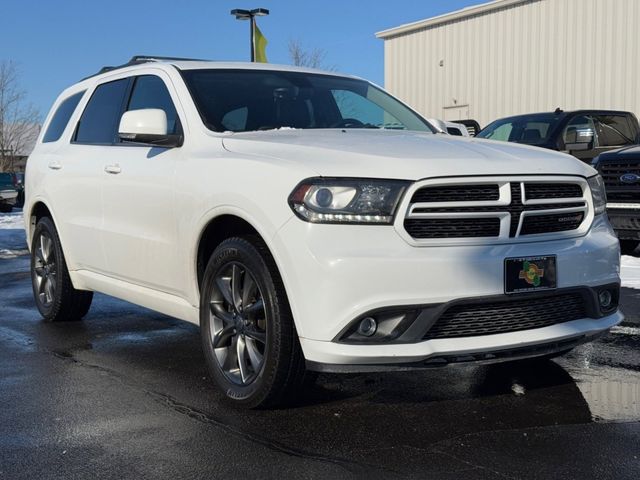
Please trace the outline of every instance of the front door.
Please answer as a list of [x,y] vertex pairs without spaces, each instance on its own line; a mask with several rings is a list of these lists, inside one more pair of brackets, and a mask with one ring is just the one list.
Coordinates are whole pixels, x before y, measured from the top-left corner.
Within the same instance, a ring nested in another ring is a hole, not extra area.
[[[112,157],[104,159],[103,204],[103,242],[110,276],[136,284],[168,293],[177,293],[181,290],[178,278],[179,256],[177,250],[177,222],[179,207],[175,202],[174,187],[175,170],[182,154],[182,148],[166,148],[127,143],[121,143],[111,149]],[[135,77],[125,110],[156,108],[164,110],[167,116],[169,133],[181,132],[181,125],[169,90],[170,80],[159,73],[152,75],[143,75]]]

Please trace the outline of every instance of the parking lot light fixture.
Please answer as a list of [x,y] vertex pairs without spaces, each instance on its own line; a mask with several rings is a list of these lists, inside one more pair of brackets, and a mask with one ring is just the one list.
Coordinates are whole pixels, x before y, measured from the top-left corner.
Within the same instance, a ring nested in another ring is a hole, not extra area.
[[230,11],[231,15],[234,15],[237,20],[250,20],[250,55],[251,62],[256,62],[255,35],[255,16],[264,16],[269,15],[269,10],[264,8],[257,8],[252,10],[242,9],[234,9]]

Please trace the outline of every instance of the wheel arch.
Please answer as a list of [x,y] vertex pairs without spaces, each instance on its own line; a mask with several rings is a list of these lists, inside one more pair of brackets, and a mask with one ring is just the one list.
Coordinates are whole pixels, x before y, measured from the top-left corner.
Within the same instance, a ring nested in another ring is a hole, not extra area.
[[28,242],[28,248],[31,249],[31,245],[36,224],[41,218],[46,217],[50,218],[58,230],[59,231],[57,222],[52,210],[46,202],[41,199],[36,199],[30,207],[28,211],[29,212],[28,216],[25,216],[25,226]]
[[221,213],[209,219],[200,232],[195,253],[195,268],[198,291],[200,291],[201,283],[207,263],[211,255],[220,243],[226,239],[234,236],[257,235],[267,243],[265,238],[252,223],[236,213]]

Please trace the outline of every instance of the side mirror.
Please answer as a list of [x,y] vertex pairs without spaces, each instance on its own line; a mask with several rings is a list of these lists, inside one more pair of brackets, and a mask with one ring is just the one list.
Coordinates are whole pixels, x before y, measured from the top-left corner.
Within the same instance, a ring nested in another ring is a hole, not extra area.
[[119,138],[124,141],[148,144],[153,146],[172,147],[178,147],[182,145],[183,139],[182,135],[170,134],[168,132],[166,113],[160,109],[140,109],[138,110],[131,110],[124,113],[121,118],[118,131]]
[[575,128],[567,132],[566,139],[566,145],[565,143],[566,150],[573,151],[589,150],[593,148],[594,134],[593,130],[590,128]]

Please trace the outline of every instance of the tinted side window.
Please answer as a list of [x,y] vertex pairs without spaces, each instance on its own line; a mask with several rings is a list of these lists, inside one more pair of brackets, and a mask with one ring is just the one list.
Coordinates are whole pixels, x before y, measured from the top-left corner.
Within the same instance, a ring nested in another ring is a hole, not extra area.
[[54,142],[59,140],[67,125],[70,119],[85,91],[82,91],[71,96],[62,101],[53,116],[43,137],[43,143]]
[[153,75],[144,75],[136,77],[132,93],[127,110],[133,110],[149,108],[162,109],[165,113],[167,117],[168,134],[173,134],[180,133],[180,126],[175,107],[166,86],[161,78]]
[[116,139],[116,128],[119,121],[120,114],[128,84],[129,79],[123,79],[99,85],[96,89],[83,112],[76,132],[75,141],[79,143],[100,144],[112,144]]
[[622,146],[635,143],[634,140],[635,135],[632,130],[630,123],[626,117],[621,115],[599,115],[595,117],[597,128],[599,141],[599,145],[603,147],[614,146]]

